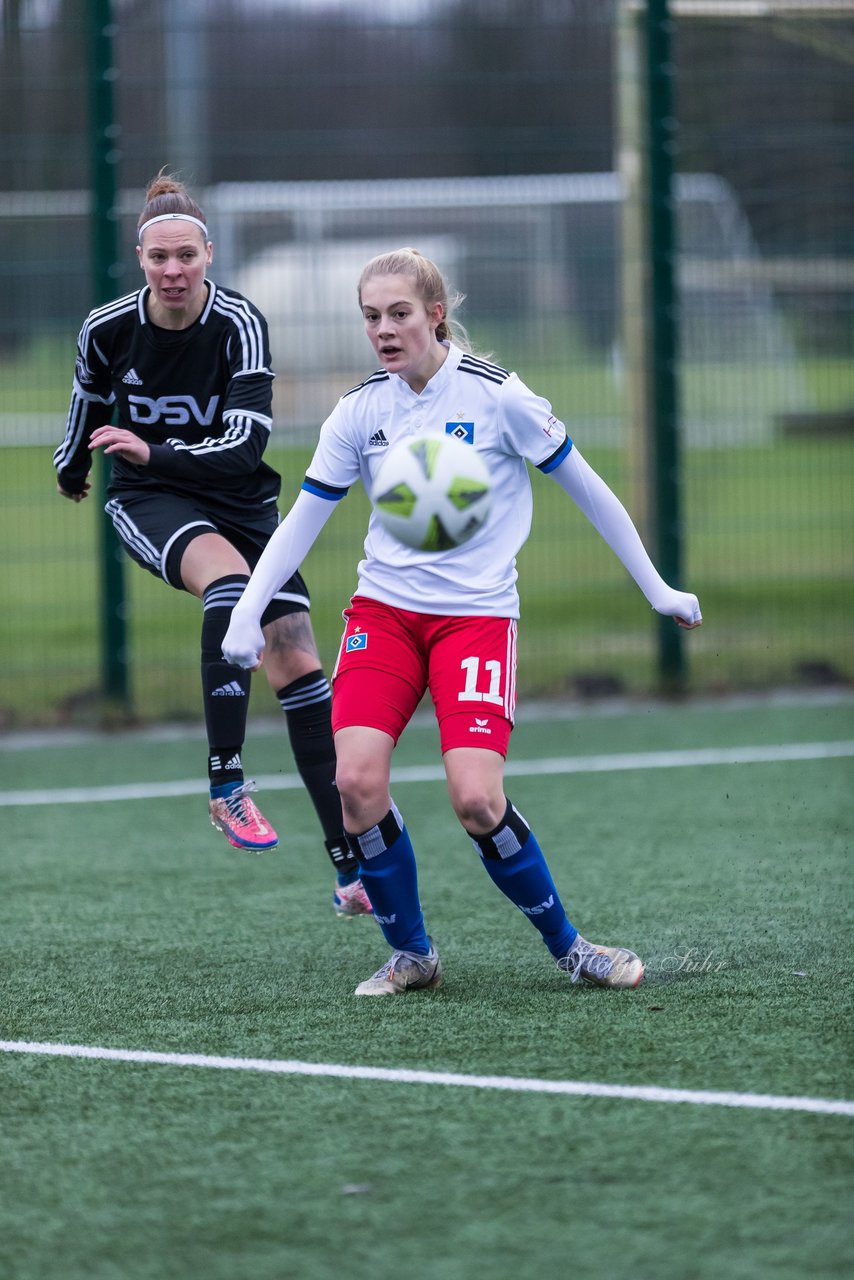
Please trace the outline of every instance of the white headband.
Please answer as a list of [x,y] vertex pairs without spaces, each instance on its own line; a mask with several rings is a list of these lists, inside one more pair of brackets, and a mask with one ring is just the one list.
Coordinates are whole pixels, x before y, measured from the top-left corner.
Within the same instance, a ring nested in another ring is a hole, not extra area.
[[144,231],[153,224],[168,220],[185,220],[194,224],[201,229],[207,241],[208,237],[208,229],[204,222],[197,218],[191,215],[182,213],[167,213],[151,218],[142,224],[138,231],[138,238],[141,242]]

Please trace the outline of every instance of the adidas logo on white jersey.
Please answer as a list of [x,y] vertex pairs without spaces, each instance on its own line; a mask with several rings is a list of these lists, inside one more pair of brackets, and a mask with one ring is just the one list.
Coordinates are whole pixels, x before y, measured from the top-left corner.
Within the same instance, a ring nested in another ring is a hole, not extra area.
[[212,691],[211,696],[236,696],[240,697],[245,696],[243,687],[235,680],[228,683]]
[[381,428],[369,438],[368,447],[388,447],[389,442]]
[[132,366],[122,378],[122,382],[129,385],[142,386],[142,380]]

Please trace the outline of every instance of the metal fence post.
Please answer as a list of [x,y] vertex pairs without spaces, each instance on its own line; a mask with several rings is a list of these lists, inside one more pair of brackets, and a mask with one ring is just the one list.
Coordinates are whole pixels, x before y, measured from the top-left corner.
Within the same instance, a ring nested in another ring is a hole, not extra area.
[[[113,87],[118,73],[113,58],[114,27],[111,0],[88,0],[88,33],[90,78],[91,203],[92,283],[95,306],[105,303],[115,296],[118,279],[122,272],[118,249],[117,168],[120,157],[120,128],[115,120]],[[121,549],[111,524],[104,517],[99,523],[101,534],[101,676],[102,692],[107,704],[117,713],[127,715],[130,710],[124,567]],[[98,467],[98,489],[104,499],[109,478],[109,464],[103,460]]]
[[[664,579],[674,586],[681,585],[682,534],[680,509],[681,483],[677,359],[678,303],[675,276],[676,242],[674,172],[677,125],[673,103],[672,19],[669,12],[669,0],[648,0],[646,15],[647,139],[649,163],[649,235],[651,331],[650,335],[651,387],[652,399],[649,482],[651,489],[651,510],[658,567]],[[658,670],[660,686],[664,692],[681,692],[686,679],[682,631],[667,617],[659,620]]]
[[[617,17],[618,164],[622,189],[621,234],[622,342],[625,359],[630,461],[635,484],[633,506],[637,523],[663,577],[674,586],[680,585],[681,555],[677,315],[674,163],[676,126],[672,100],[671,23],[667,0],[622,0]],[[686,686],[682,633],[671,619],[660,617],[655,620],[657,645],[657,684],[660,691],[678,693]]]

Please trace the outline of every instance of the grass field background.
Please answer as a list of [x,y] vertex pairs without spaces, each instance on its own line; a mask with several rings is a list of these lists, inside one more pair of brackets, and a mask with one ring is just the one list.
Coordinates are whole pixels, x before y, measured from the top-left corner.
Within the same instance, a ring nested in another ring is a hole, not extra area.
[[[688,685],[693,692],[854,682],[850,619],[854,613],[854,437],[821,433],[821,414],[845,415],[854,403],[854,365],[848,359],[804,358],[784,370],[772,363],[681,361],[680,384],[689,447],[683,449],[683,586],[698,593],[708,624],[685,641]],[[63,431],[74,355],[73,332],[40,338],[0,364],[0,441],[26,441],[27,414],[39,425],[39,443],[0,448],[0,528],[8,593],[14,604],[3,625],[0,728],[109,722],[126,718],[126,708],[110,707],[101,696],[100,574],[105,521],[97,491],[79,508],[56,497],[51,455]],[[609,549],[553,481],[534,472],[535,510],[532,535],[519,557],[522,616],[519,682],[524,693],[558,696],[605,688],[647,693],[657,687],[658,622]],[[509,322],[507,330],[488,326],[479,339],[551,400],[581,448],[642,525],[642,497],[628,447],[616,447],[625,410],[615,368],[567,325],[537,337]],[[171,590],[121,556],[125,569],[131,715],[143,721],[198,717],[198,603]],[[340,638],[342,609],[353,592],[369,509],[357,485],[326,527],[304,565],[323,661],[330,667]],[[283,475],[281,510],[289,509],[312,451],[277,432],[267,456]],[[771,406],[782,404],[779,382],[792,377],[803,387],[804,409],[816,414],[816,430],[805,436],[785,435]],[[715,422],[743,423],[745,439],[763,442],[712,448]],[[271,702],[262,679],[253,700],[257,713],[268,712]],[[363,375],[348,372],[329,401]]]
[[[854,679],[850,621],[854,611],[854,440],[785,441],[766,447],[688,451],[685,461],[686,584],[699,595],[707,625],[684,641],[691,689],[699,692]],[[9,550],[6,571],[12,608],[4,625],[5,676],[0,690],[0,723],[10,726],[84,722],[100,718],[99,547],[104,518],[94,497],[78,508],[56,497],[48,450],[9,448],[2,450],[0,535]],[[657,620],[614,556],[556,484],[536,473],[534,532],[519,557],[522,611],[519,682],[525,693],[571,694],[591,684],[644,692],[655,686]],[[198,603],[126,562],[132,708],[141,720],[198,716]],[[342,610],[353,590],[367,519],[367,499],[357,485],[327,525],[304,565],[323,661],[330,667],[340,638]],[[269,460],[283,472],[283,510],[297,493],[311,451],[273,448]],[[626,456],[618,450],[583,450],[612,486],[631,506]],[[258,712],[273,705],[261,679],[254,697]]]
[[[251,771],[268,780],[260,802],[283,838],[279,852],[261,859],[236,853],[206,823],[202,733],[198,730],[3,740],[2,1039],[334,1064],[833,1099],[854,1097],[851,1061],[851,758],[780,758],[785,744],[854,747],[854,701],[843,697],[802,703],[779,700],[611,707],[605,715],[533,705],[514,731],[508,793],[537,831],[571,915],[587,937],[637,948],[648,972],[636,993],[574,988],[555,970],[532,928],[492,887],[447,807],[430,717],[410,727],[397,753],[394,791],[418,850],[425,913],[447,969],[442,989],[391,1000],[354,1000],[352,988],[387,956],[374,923],[333,918],[328,864],[280,728],[258,721],[246,755]],[[431,1083],[298,1076],[1,1053],[3,1158],[0,1168],[0,1274],[19,1280],[148,1280],[189,1276],[377,1280],[508,1280],[542,1274],[708,1280],[850,1276],[854,1262],[848,1198],[852,1173],[850,1116],[449,1087]],[[85,788],[150,784],[152,799],[93,801]],[[724,748],[767,750],[765,761],[726,764]],[[675,752],[671,767],[650,768],[649,752]],[[714,753],[702,764],[683,763],[698,748]],[[578,758],[597,757],[596,772],[582,772]],[[184,779],[189,794],[161,794]]]

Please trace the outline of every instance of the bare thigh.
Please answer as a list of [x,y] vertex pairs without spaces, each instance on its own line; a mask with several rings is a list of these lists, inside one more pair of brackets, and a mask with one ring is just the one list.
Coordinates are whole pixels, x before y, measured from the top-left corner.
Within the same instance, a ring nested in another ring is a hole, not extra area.
[[320,670],[321,664],[309,613],[305,609],[282,616],[267,624],[263,629],[266,645],[263,669],[272,688],[276,691],[302,676]]
[[249,567],[245,559],[228,540],[218,533],[210,532],[195,537],[188,545],[182,557],[180,570],[182,581],[187,591],[201,599],[210,584],[220,578],[235,574],[249,574]]

